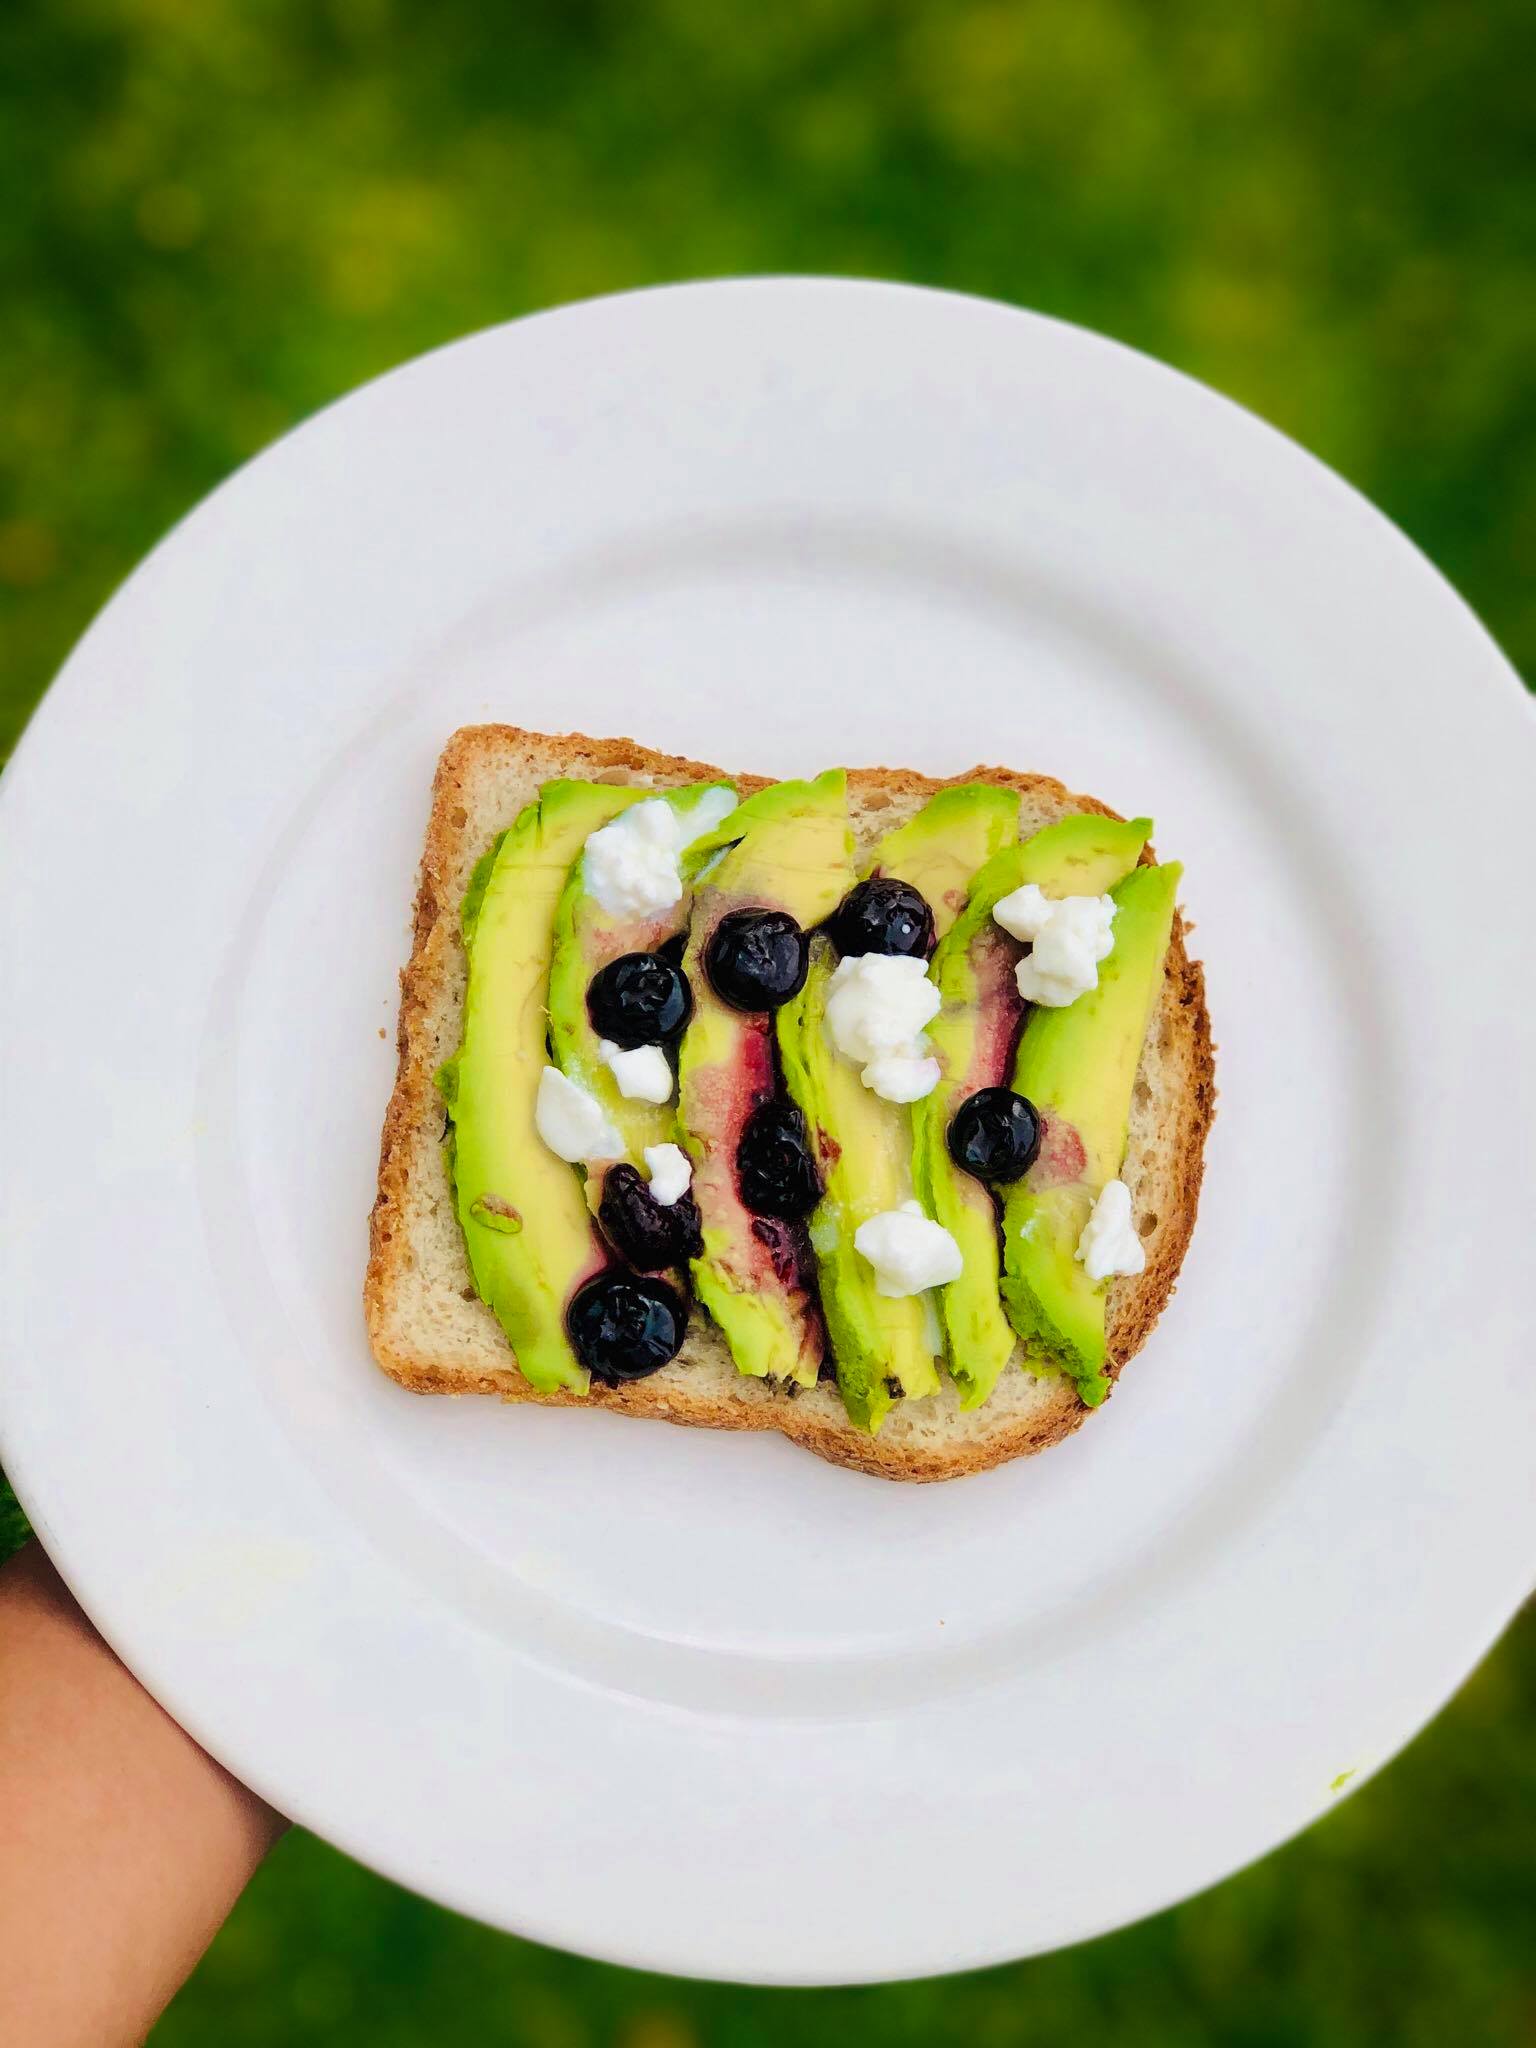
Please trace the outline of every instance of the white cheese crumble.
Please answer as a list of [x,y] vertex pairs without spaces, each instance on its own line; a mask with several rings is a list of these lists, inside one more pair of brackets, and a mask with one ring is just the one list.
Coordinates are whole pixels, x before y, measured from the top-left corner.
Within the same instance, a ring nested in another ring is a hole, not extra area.
[[1097,1284],[1115,1276],[1139,1274],[1145,1268],[1145,1250],[1134,1226],[1130,1190],[1122,1180],[1115,1179],[1104,1184],[1078,1242],[1074,1257],[1084,1265],[1089,1278]]
[[681,813],[680,821],[686,846],[703,837],[721,823],[737,808],[739,800],[734,790],[724,787],[713,787],[706,790],[691,807],[685,808]]
[[550,1065],[542,1070],[535,1105],[535,1126],[541,1140],[556,1156],[571,1163],[623,1158],[625,1150],[623,1139],[594,1096]]
[[610,1069],[621,1094],[627,1099],[636,1099],[659,1105],[671,1100],[674,1084],[672,1068],[663,1047],[653,1044],[624,1049],[611,1040],[599,1039],[599,1057]]
[[1026,884],[999,900],[993,911],[994,920],[1015,938],[1032,944],[1032,952],[1017,965],[1016,977],[1020,995],[1028,1002],[1061,1008],[1098,985],[1098,965],[1112,950],[1112,928],[1116,907],[1110,895],[1047,898],[1037,884]]
[[865,1065],[861,1071],[862,1082],[876,1095],[891,1103],[906,1104],[924,1098],[936,1087],[941,1075],[940,1063],[931,1056],[904,1055],[884,1056]]
[[844,957],[833,972],[826,1008],[826,1029],[838,1053],[861,1065],[862,1083],[883,1099],[897,1103],[909,1103],[928,1095],[940,1079],[939,1063],[931,1057],[923,1028],[940,1008],[941,998],[920,958],[871,954]]
[[649,1179],[649,1191],[659,1205],[671,1207],[689,1190],[692,1178],[692,1164],[686,1153],[676,1143],[665,1143],[645,1147],[643,1153]]
[[619,917],[654,915],[677,904],[684,892],[678,857],[685,846],[716,827],[737,805],[733,791],[712,788],[682,813],[663,798],[649,798],[631,806],[586,838],[583,884],[607,915]]
[[958,1278],[963,1268],[963,1257],[954,1236],[926,1215],[919,1202],[911,1201],[868,1218],[854,1233],[855,1250],[875,1269],[877,1294],[893,1298],[910,1296]]

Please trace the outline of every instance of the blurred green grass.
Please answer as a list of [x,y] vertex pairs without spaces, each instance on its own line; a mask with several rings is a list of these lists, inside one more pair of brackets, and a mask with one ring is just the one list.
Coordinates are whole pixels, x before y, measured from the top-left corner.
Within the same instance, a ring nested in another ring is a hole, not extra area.
[[[457,334],[557,300],[694,274],[802,270],[888,275],[991,294],[1100,327],[1206,378],[1295,435],[1379,502],[1458,584],[1529,680],[1536,671],[1536,137],[1536,11],[1524,0],[1347,0],[1238,9],[1210,0],[794,0],[751,12],[714,0],[95,0],[14,0],[0,12],[0,753],[93,613],[141,554],[216,481],[281,431],[362,379]],[[1524,2043],[1536,2037],[1535,1634],[1527,1619],[1410,1755],[1307,1838],[1204,1898],[1083,1950],[956,1982],[845,1993],[783,1994],[670,1984],[561,1957],[487,1933],[410,1898],[305,1837],[280,1849],[154,2037],[158,2045],[506,2040],[536,2048],[751,2048],[780,2039],[998,2043]],[[22,1527],[0,1484],[0,1552]]]

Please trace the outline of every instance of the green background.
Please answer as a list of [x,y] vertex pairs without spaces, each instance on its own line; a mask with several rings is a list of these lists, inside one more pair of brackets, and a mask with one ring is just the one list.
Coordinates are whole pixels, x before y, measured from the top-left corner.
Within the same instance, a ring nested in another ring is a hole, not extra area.
[[[12,0],[0,13],[0,738],[7,747],[73,640],[133,562],[217,480],[291,424],[368,376],[461,332],[574,296],[692,275],[807,269],[906,278],[995,295],[1105,329],[1215,383],[1294,435],[1372,495],[1452,577],[1529,679],[1536,670],[1536,12],[1528,2],[1161,0],[789,0],[755,8],[705,0]],[[1536,1633],[1527,1618],[1411,1753],[1300,1842],[1205,1897],[1085,1949],[963,1980],[844,1993],[764,1993],[653,1980],[551,1954],[454,1920],[296,1835],[279,1849],[154,2037],[157,2045],[445,2042],[637,2048],[778,2042],[1125,2044],[1527,2043],[1536,2037]],[[773,1913],[879,1910],[879,1901],[772,1901]],[[0,1545],[20,1527],[0,1502]]]

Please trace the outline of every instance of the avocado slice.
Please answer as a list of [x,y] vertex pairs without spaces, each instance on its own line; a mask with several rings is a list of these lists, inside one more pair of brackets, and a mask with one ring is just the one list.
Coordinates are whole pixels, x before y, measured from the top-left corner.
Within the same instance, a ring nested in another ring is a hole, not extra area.
[[969,783],[941,789],[905,824],[883,836],[867,874],[889,876],[906,882],[923,894],[933,913],[937,938],[943,939],[965,907],[975,874],[994,854],[1017,841],[1019,800],[1016,790],[982,783]]
[[995,855],[974,878],[965,908],[936,949],[930,971],[942,996],[942,1008],[927,1030],[943,1072],[938,1086],[914,1107],[913,1185],[926,1210],[958,1240],[964,1260],[963,1274],[939,1291],[939,1312],[951,1374],[968,1409],[984,1403],[1014,1351],[1017,1338],[1001,1302],[997,1207],[988,1188],[954,1163],[948,1151],[948,1129],[957,1109],[973,1092],[1006,1082],[1024,1007],[1014,976],[1022,948],[992,920],[994,908],[1003,897],[1031,881],[1053,896],[1102,893],[1132,870],[1151,831],[1151,820],[1118,821],[1084,813],[1065,818]]
[[607,1265],[607,1254],[586,1206],[578,1173],[546,1149],[536,1130],[533,1105],[547,1056],[545,1028],[555,910],[572,863],[587,838],[634,798],[631,790],[571,780],[547,783],[478,865],[465,898],[463,920],[469,963],[462,1046],[440,1076],[453,1128],[452,1166],[457,1207],[477,1290],[496,1315],[530,1384],[543,1393],[562,1387],[584,1394],[590,1380],[567,1340],[565,1310],[575,1290]]
[[[676,1135],[675,1104],[657,1105],[622,1095],[612,1070],[599,1056],[600,1036],[590,1021],[587,998],[592,979],[613,960],[633,952],[652,952],[686,931],[691,897],[685,853],[683,894],[677,903],[653,915],[625,916],[606,913],[586,886],[586,852],[578,850],[556,907],[549,991],[549,1038],[554,1060],[567,1077],[592,1093],[624,1139],[628,1163],[641,1170],[644,1148],[672,1141]],[[638,801],[656,797],[666,802],[678,817],[687,843],[689,819],[699,819],[701,831],[714,831],[716,798],[735,795],[732,783],[719,781],[661,790],[638,788],[617,790],[614,815]],[[588,1207],[598,1213],[605,1167],[588,1171],[585,1180]]]
[[805,988],[778,1012],[776,1027],[786,1086],[806,1118],[824,1192],[809,1221],[822,1302],[839,1388],[851,1420],[873,1434],[897,1397],[932,1394],[939,1385],[929,1324],[922,1297],[892,1298],[878,1295],[871,1266],[854,1249],[854,1231],[869,1217],[911,1198],[909,1121],[906,1106],[885,1102],[863,1085],[858,1067],[835,1051],[824,1029],[826,1003],[838,954],[828,938],[816,936]]
[[[938,1391],[938,1333],[927,1296],[892,1298],[878,1294],[872,1267],[854,1248],[854,1232],[868,1218],[912,1198],[912,1113],[908,1106],[885,1101],[863,1085],[858,1067],[837,1052],[825,1031],[825,1009],[838,954],[828,939],[816,938],[805,988],[778,1012],[777,1031],[787,1087],[808,1120],[824,1190],[809,1226],[840,1391],[851,1420],[874,1433],[897,1396],[921,1397]],[[939,929],[949,929],[970,875],[1017,831],[1017,794],[978,783],[941,791],[909,821],[882,839],[866,873],[896,877],[916,887],[929,902]]]
[[813,780],[777,783],[754,794],[689,852],[695,888],[684,967],[692,989],[695,1010],[680,1044],[678,1121],[683,1143],[694,1161],[693,1193],[701,1214],[703,1252],[691,1265],[697,1295],[720,1329],[741,1372],[814,1385],[825,1346],[804,1231],[774,1219],[754,1217],[741,1201],[735,1161],[744,1125],[755,1109],[778,1093],[772,1016],[733,1010],[714,993],[704,967],[704,952],[721,918],[742,909],[775,909],[790,913],[805,930],[819,924],[839,902],[853,878],[844,771],[833,769]]
[[1020,1040],[1012,1085],[1034,1102],[1046,1123],[1040,1156],[1005,1198],[1002,1221],[1004,1248],[1003,1301],[1018,1334],[1072,1378],[1085,1404],[1096,1406],[1107,1394],[1104,1284],[1093,1283],[1074,1252],[1099,1191],[1123,1166],[1133,1084],[1161,980],[1182,868],[1175,863],[1137,868],[1109,890],[1116,904],[1112,950],[1099,967],[1099,985],[1065,1007],[1032,1009]]

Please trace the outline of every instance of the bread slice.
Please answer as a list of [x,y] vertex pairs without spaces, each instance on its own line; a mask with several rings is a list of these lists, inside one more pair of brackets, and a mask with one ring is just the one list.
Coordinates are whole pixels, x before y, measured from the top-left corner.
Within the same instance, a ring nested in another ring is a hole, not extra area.
[[[1010,1365],[984,1407],[966,1413],[948,1381],[939,1396],[898,1404],[875,1438],[852,1426],[834,1385],[785,1391],[738,1373],[720,1334],[697,1312],[679,1356],[653,1376],[612,1389],[594,1382],[588,1396],[536,1393],[521,1376],[506,1336],[473,1287],[445,1159],[443,1106],[432,1077],[459,1044],[466,973],[458,910],[472,868],[491,840],[548,780],[561,776],[650,787],[714,778],[721,770],[620,740],[544,736],[503,725],[455,732],[440,758],[419,881],[412,954],[402,976],[398,1077],[385,1119],[365,1293],[367,1322],[375,1357],[390,1376],[417,1393],[493,1393],[509,1400],[595,1407],[701,1427],[779,1430],[826,1459],[889,1478],[929,1482],[981,1470],[1048,1447],[1074,1430],[1087,1413],[1068,1380]],[[1141,1348],[1171,1294],[1195,1220],[1206,1134],[1215,1108],[1212,1050],[1201,968],[1186,955],[1183,926],[1176,916],[1162,987],[1135,1084],[1125,1176],[1148,1259],[1141,1275],[1112,1282],[1107,1300],[1111,1377]],[[907,770],[865,769],[849,773],[850,809],[861,855],[946,783]],[[1048,778],[983,767],[949,781],[984,781],[1019,791],[1021,837],[1070,812],[1110,812]],[[763,778],[740,776],[742,793],[763,786]]]

